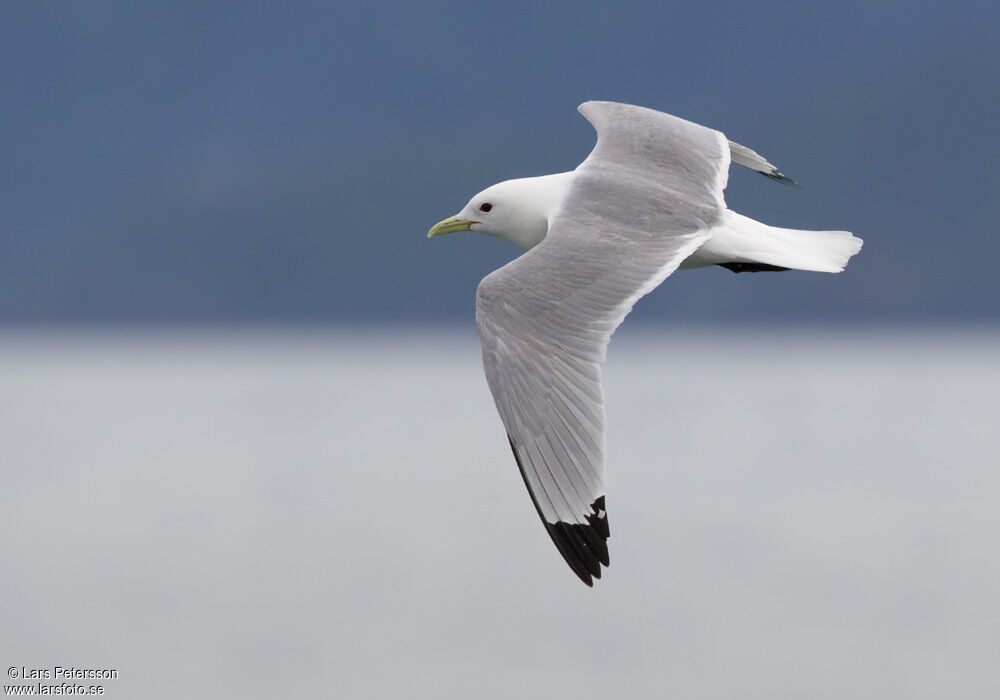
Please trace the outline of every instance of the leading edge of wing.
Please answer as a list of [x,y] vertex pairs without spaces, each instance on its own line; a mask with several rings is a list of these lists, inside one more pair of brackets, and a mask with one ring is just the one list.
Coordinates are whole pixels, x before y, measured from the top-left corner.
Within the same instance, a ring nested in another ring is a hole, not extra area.
[[588,586],[593,587],[593,578],[601,579],[601,563],[607,568],[610,564],[607,544],[610,534],[605,503],[605,495],[601,495],[590,504],[591,514],[586,516],[586,524],[559,522],[551,523],[546,520],[539,505],[536,495],[525,472],[525,468],[513,439],[508,433],[508,440],[521,475],[536,510],[548,533],[559,552],[575,574]]

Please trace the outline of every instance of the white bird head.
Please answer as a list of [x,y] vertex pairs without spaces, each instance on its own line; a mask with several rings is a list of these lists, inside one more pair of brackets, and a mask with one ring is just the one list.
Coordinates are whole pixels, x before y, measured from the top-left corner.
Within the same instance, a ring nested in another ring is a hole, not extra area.
[[573,173],[563,173],[554,175],[505,181],[494,185],[475,195],[459,213],[440,222],[429,230],[428,237],[461,231],[474,231],[494,236],[527,250],[542,242],[548,230],[549,218],[561,201],[570,183]]

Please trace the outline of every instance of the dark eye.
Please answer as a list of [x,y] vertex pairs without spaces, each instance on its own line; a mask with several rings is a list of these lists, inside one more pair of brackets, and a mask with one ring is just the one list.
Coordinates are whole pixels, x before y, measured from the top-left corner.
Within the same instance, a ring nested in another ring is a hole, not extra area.
[[492,204],[487,202],[480,205],[479,210],[485,213],[490,212],[492,208]]

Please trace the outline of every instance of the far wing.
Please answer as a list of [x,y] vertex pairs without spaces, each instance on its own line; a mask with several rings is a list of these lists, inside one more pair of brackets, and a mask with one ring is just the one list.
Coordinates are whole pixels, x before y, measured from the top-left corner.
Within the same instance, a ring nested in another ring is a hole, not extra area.
[[611,335],[640,297],[652,290],[707,238],[724,205],[722,195],[730,161],[729,145],[723,134],[653,110],[615,103],[589,102],[579,109],[598,131],[598,145],[576,171],[575,180],[541,244],[482,280],[477,293],[477,325],[482,344],[485,373],[523,478],[545,527],[570,567],[589,586],[609,562],[606,541],[609,535],[605,509],[605,414],[600,367]]

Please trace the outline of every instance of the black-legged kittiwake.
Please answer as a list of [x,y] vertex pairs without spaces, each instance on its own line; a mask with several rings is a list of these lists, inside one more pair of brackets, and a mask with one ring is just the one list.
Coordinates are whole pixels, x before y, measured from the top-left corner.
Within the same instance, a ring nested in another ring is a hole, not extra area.
[[721,132],[651,109],[612,102],[586,102],[578,109],[597,129],[597,145],[585,161],[572,172],[500,182],[473,197],[460,213],[433,226],[427,236],[470,230],[490,234],[519,246],[526,253],[484,278],[477,290],[476,317],[486,376],[522,477],[547,531],[572,570],[589,586],[609,562],[607,543],[609,533],[605,502],[605,415],[600,368],[611,335],[637,301],[677,269],[721,265],[735,272],[795,269],[838,273],[861,247],[863,241],[844,231],[805,231],[771,227],[727,209],[723,194],[732,161],[779,181],[791,182],[760,155],[727,139]]

